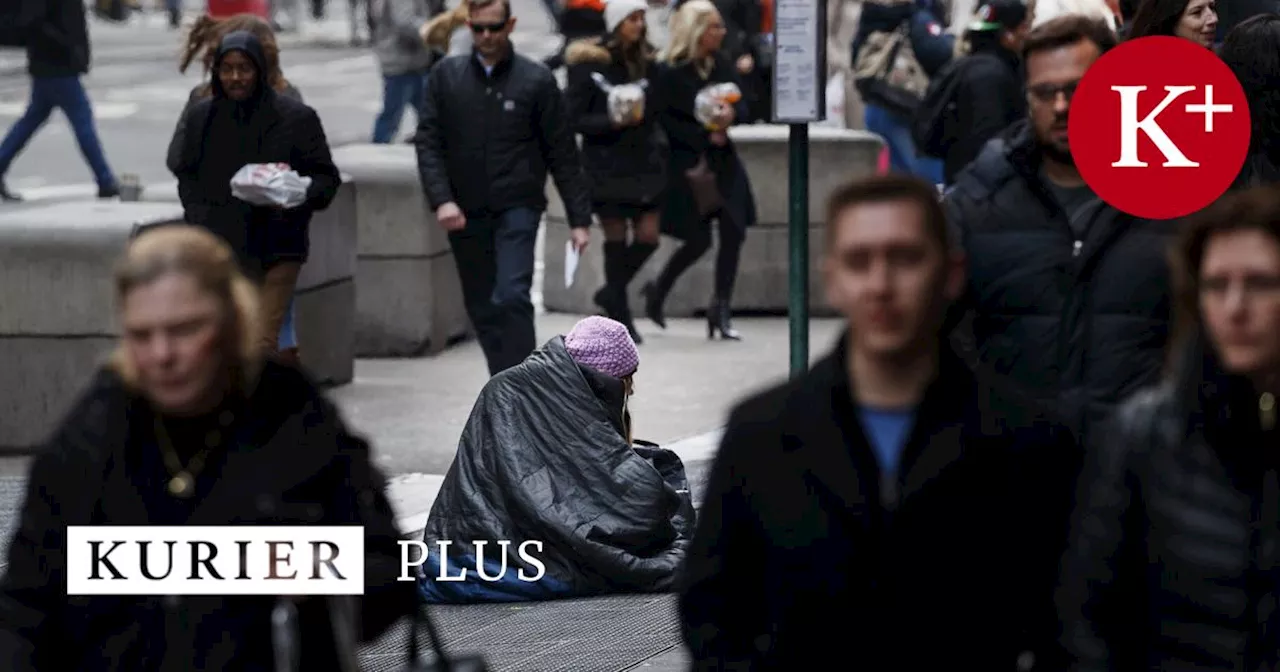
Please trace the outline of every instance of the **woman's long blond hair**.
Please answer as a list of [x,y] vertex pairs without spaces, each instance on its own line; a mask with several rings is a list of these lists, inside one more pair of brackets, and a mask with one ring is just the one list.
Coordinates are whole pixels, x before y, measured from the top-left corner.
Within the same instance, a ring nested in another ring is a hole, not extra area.
[[[263,354],[260,342],[263,329],[257,290],[239,269],[235,256],[229,246],[205,229],[187,225],[173,225],[145,231],[130,244],[114,272],[114,291],[117,311],[122,312],[126,298],[134,290],[170,274],[181,274],[193,278],[201,289],[216,296],[224,311],[223,338],[224,355],[232,368],[234,384],[249,385],[254,381],[262,363]],[[121,343],[111,355],[109,364],[129,388],[136,388],[138,376],[135,365]]]
[[[699,43],[713,19],[719,16],[719,12],[710,0],[687,0],[671,18],[667,50],[664,55],[664,60],[673,65],[679,65],[694,59],[697,55]],[[704,75],[709,72],[714,58],[708,58],[706,62],[696,64]]]

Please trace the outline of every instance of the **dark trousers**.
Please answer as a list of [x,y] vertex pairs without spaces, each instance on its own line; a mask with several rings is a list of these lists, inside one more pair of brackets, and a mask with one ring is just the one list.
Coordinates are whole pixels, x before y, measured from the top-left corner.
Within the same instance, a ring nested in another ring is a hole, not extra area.
[[0,179],[7,172],[12,162],[24,149],[36,132],[49,118],[55,109],[61,109],[70,123],[80,150],[94,174],[95,180],[100,188],[115,187],[116,180],[107,162],[97,133],[91,104],[78,76],[59,77],[32,77],[29,103],[22,117],[15,122],[0,145]]
[[535,243],[542,212],[531,208],[514,208],[495,214],[468,214],[464,230],[449,233],[449,239],[461,282],[465,306],[476,332],[491,374],[495,375],[522,362],[537,347],[531,291],[534,269]]
[[384,90],[382,110],[375,120],[373,134],[373,144],[389,144],[400,129],[405,108],[411,106],[420,122],[422,108],[425,102],[425,93],[427,78],[426,72],[414,72],[383,76]]

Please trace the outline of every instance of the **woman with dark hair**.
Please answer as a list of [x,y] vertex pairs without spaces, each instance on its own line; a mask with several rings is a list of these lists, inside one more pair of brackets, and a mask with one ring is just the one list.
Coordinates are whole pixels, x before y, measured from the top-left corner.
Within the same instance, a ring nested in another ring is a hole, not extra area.
[[[610,0],[604,13],[609,31],[606,36],[572,43],[565,52],[568,70],[566,98],[573,129],[583,137],[582,150],[584,165],[592,186],[593,207],[604,231],[605,286],[596,293],[595,301],[609,317],[627,326],[634,342],[643,341],[635,328],[628,298],[628,285],[659,245],[659,216],[666,179],[666,136],[657,120],[658,107],[652,99],[657,68],[655,50],[647,43],[644,0]],[[642,82],[646,83],[643,114],[617,122],[609,115],[609,95],[603,88]],[[627,243],[628,224],[633,227],[633,239]]]
[[1142,0],[1132,20],[1127,38],[1132,39],[1154,36],[1169,36],[1180,37],[1201,44],[1207,48],[1213,48],[1217,38],[1218,17],[1216,0]]
[[1246,672],[1277,669],[1280,659],[1280,616],[1275,597],[1280,594],[1280,437],[1276,425],[1276,398],[1280,388],[1280,190],[1263,187],[1231,193],[1190,222],[1171,255],[1179,314],[1166,381],[1131,398],[1119,409],[1111,431],[1087,451],[1059,593],[1063,646],[1073,659],[1067,670],[1192,670]]
[[1249,154],[1234,186],[1240,188],[1280,181],[1280,92],[1275,85],[1280,79],[1280,14],[1262,14],[1246,20],[1230,32],[1219,51],[1219,55],[1232,71],[1241,84],[1248,102],[1252,127]]

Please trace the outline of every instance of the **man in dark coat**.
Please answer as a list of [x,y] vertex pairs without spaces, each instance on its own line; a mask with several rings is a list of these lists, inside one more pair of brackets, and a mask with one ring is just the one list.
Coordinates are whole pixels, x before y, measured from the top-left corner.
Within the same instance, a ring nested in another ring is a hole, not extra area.
[[979,380],[949,348],[941,330],[947,306],[964,288],[963,257],[951,250],[946,223],[933,184],[892,174],[852,184],[833,195],[828,211],[827,249],[822,264],[828,301],[849,320],[849,330],[835,351],[800,378],[748,399],[733,410],[712,472],[682,582],[679,609],[696,670],[1014,670],[1022,660],[1050,646],[1056,630],[1051,598],[1070,505],[1070,474],[1078,458],[1073,440],[1060,426],[987,381]]
[[1024,53],[1030,120],[1017,124],[989,144],[948,190],[945,200],[948,216],[969,259],[969,286],[963,307],[968,313],[958,334],[971,361],[980,361],[1062,415],[1082,441],[1088,442],[1091,430],[1123,398],[1158,379],[1169,329],[1171,302],[1165,252],[1173,224],[1137,220],[1105,204],[1089,189],[1074,166],[1067,137],[1067,122],[1072,92],[1090,65],[1115,43],[1114,34],[1104,22],[1079,16],[1062,16],[1035,29],[1028,37]]
[[508,0],[471,0],[469,22],[475,44],[473,53],[448,57],[431,68],[425,104],[416,139],[419,172],[426,197],[439,225],[447,231],[462,285],[464,301],[492,375],[521,363],[537,346],[531,295],[536,237],[547,202],[545,191],[548,171],[553,177],[564,203],[574,245],[580,252],[590,239],[591,203],[577,147],[557,80],[547,67],[514,52],[510,39],[515,23]]
[[90,64],[90,47],[83,0],[19,0],[16,34],[24,36],[31,84],[30,101],[24,114],[10,129],[0,146],[0,201],[20,201],[22,197],[6,188],[4,177],[14,160],[26,147],[38,129],[48,120],[54,109],[61,109],[71,124],[78,146],[94,174],[99,198],[115,198],[119,193],[117,179],[108,164],[96,129],[92,107],[80,77],[88,72]]

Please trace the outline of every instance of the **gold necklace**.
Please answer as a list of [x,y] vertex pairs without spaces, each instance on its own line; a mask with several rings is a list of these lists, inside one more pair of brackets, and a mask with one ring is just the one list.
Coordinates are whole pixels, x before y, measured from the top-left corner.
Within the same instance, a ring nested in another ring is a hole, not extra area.
[[158,412],[154,417],[154,431],[162,452],[166,467],[171,476],[167,488],[170,495],[183,499],[190,498],[195,492],[195,479],[204,468],[207,455],[213,447],[221,443],[218,432],[211,432],[206,441],[206,446],[199,452],[184,466],[181,461]]

